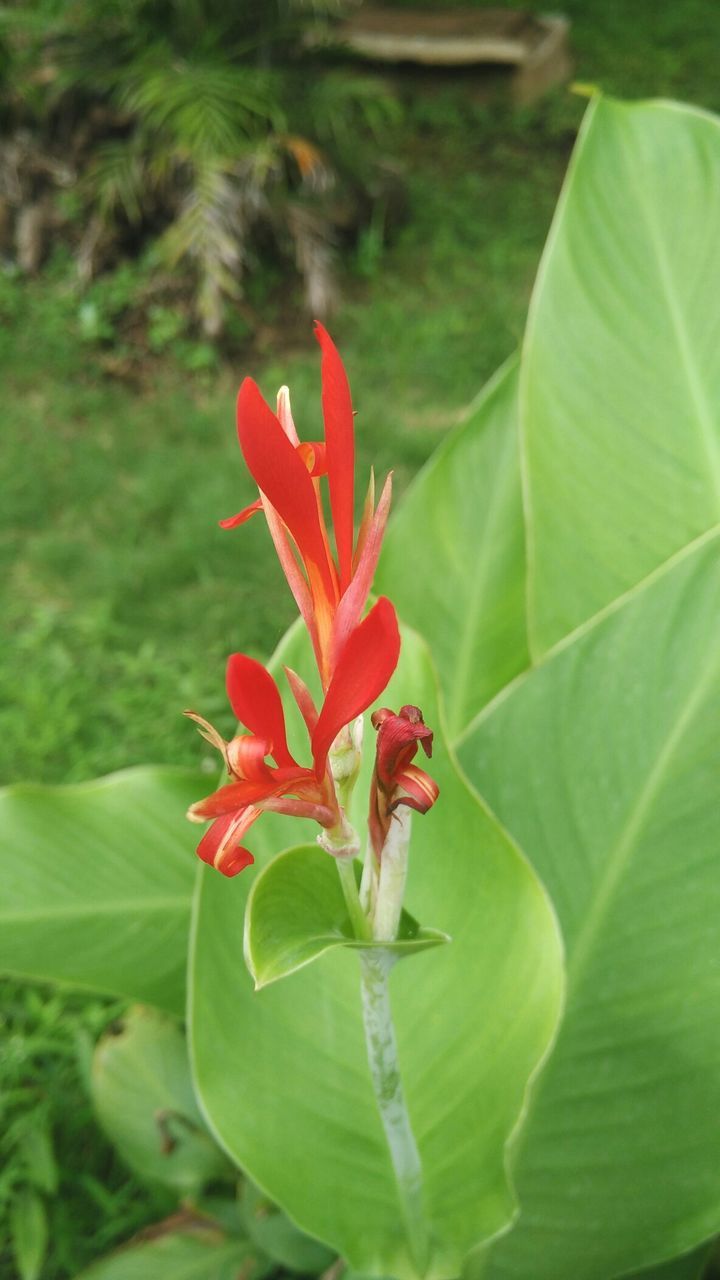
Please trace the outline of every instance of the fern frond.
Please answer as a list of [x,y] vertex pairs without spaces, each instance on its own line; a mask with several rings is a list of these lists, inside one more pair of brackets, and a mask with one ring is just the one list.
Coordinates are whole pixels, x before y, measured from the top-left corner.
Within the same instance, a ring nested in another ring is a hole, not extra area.
[[145,63],[136,63],[128,70],[117,98],[123,106],[137,116],[144,128],[164,131],[178,145],[194,155],[232,156],[237,153],[244,140],[269,127],[278,127],[282,122],[275,77],[258,69],[212,62],[203,63],[180,60],[159,65],[153,59]]

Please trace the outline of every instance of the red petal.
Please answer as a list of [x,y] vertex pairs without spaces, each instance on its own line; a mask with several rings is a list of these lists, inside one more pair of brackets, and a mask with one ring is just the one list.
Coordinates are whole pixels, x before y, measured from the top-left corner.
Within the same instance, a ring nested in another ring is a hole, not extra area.
[[226,815],[236,814],[240,810],[265,798],[276,788],[266,783],[243,781],[233,782],[219,788],[215,792],[192,805],[188,811],[188,817],[194,821],[201,821]]
[[431,754],[433,732],[423,721],[419,709],[415,707],[403,707],[399,715],[387,714],[373,716],[373,723],[378,730],[377,747],[377,771],[379,779],[386,791],[390,791],[397,784],[400,772],[408,766],[416,754],[420,741],[423,745],[427,755]]
[[220,528],[229,529],[237,527],[247,521],[255,514],[262,509],[262,501],[260,497],[257,500],[232,517],[223,519],[219,521]]
[[392,476],[388,475],[374,516],[364,534],[362,550],[354,571],[353,577],[337,609],[333,630],[333,662],[337,663],[349,635],[355,627],[367,600],[377,564],[389,511],[392,492]]
[[310,735],[314,732],[318,719],[318,713],[311,694],[305,683],[298,674],[286,665],[284,670],[294,697]]
[[269,750],[278,765],[292,765],[296,763],[291,755],[287,744],[284,715],[280,694],[271,675],[262,664],[244,654],[233,654],[228,660],[226,678],[227,693],[233,710],[239,721],[255,736],[266,740],[269,745]]
[[200,842],[197,849],[198,856],[206,863],[213,866],[223,874],[230,877],[235,875],[254,862],[254,856],[238,843],[248,828],[260,815],[257,810],[249,809],[219,819],[213,823]]
[[335,597],[335,585],[324,547],[314,486],[307,468],[252,379],[246,378],[240,388],[237,401],[237,427],[240,444],[247,466],[261,491],[268,499],[288,528],[298,547],[303,560],[315,566],[324,590],[331,599]]
[[327,449],[327,468],[331,505],[340,573],[340,589],[344,592],[350,581],[352,570],[354,500],[354,432],[352,403],[348,381],[340,355],[324,327],[316,322],[315,333],[322,350],[322,401]]
[[437,799],[439,794],[439,788],[437,784],[430,776],[417,766],[410,764],[396,777],[396,785],[408,793],[394,797],[389,807],[391,813],[401,804],[406,805],[421,813],[425,813],[430,809]]
[[396,667],[400,650],[400,636],[394,607],[388,599],[382,597],[349,637],[333,674],[312,740],[315,773],[319,778],[324,772],[329,749],[338,732],[364,711],[385,689]]

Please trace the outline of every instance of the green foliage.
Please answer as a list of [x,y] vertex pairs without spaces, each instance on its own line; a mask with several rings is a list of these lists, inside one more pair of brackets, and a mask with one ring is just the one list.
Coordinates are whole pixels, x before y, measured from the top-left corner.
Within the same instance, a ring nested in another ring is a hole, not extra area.
[[196,1103],[191,1081],[185,1039],[176,1022],[148,1008],[136,1005],[127,1012],[120,1032],[114,1028],[98,1043],[92,1060],[91,1096],[100,1124],[125,1161],[143,1181],[157,1181],[174,1188],[182,1196],[196,1197],[209,1182],[232,1179],[232,1168],[208,1134]]
[[120,1011],[119,1006],[95,997],[51,991],[5,979],[2,985],[0,1095],[0,1274],[10,1280],[19,1280],[12,1231],[15,1223],[30,1264],[32,1247],[38,1255],[43,1227],[31,1232],[33,1214],[38,1226],[44,1211],[50,1243],[40,1271],[43,1280],[64,1280],[77,1274],[83,1266],[173,1207],[173,1200],[164,1189],[138,1186],[94,1125],[86,1084],[94,1038]]
[[[216,338],[224,327],[226,304],[241,297],[243,276],[257,254],[256,226],[301,271],[310,310],[327,312],[334,290],[331,274],[337,203],[351,205],[372,185],[373,162],[368,163],[362,137],[371,143],[399,117],[399,109],[386,85],[348,70],[328,75],[304,45],[303,31],[318,15],[286,3],[224,7],[211,0],[184,6],[137,0],[126,6],[89,0],[63,8],[47,1],[31,14],[13,6],[0,11],[8,52],[7,85],[18,121],[31,117],[35,126],[26,167],[54,169],[43,148],[52,150],[56,116],[61,114],[74,160],[63,180],[65,187],[80,177],[81,202],[74,212],[61,194],[62,223],[81,223],[84,229],[76,238],[79,275],[84,284],[125,249],[152,242],[173,269],[181,263],[194,283],[196,311],[206,337]],[[21,187],[29,182],[23,169],[14,180]],[[362,221],[362,213],[352,212],[350,223]],[[339,165],[339,148],[347,154]]]
[[[184,808],[205,788],[203,776],[189,771],[140,768],[96,782],[68,788],[44,788],[30,785],[7,788],[0,796],[4,877],[0,965],[5,972],[123,994],[180,1014],[184,1008],[185,962],[191,897],[195,871],[192,833],[183,817]],[[32,859],[21,855],[31,848]]]
[[[469,1245],[508,1224],[515,1208],[504,1165],[504,1145],[521,1112],[527,1084],[554,1032],[562,991],[556,924],[536,879],[492,817],[462,781],[438,731],[432,764],[444,801],[414,827],[407,905],[414,916],[448,932],[453,940],[395,966],[391,980],[404,1087],[426,1174],[426,1214],[433,1247],[430,1276],[456,1275]],[[337,947],[284,980],[256,993],[244,964],[240,923],[253,876],[224,881],[210,870],[201,876],[191,972],[191,1047],[196,1083],[209,1121],[235,1159],[303,1229],[334,1246],[358,1271],[405,1278],[415,1274],[401,1227],[396,1188],[370,1082],[361,1023],[358,958],[345,946]],[[434,676],[421,641],[408,632],[399,669],[384,696],[389,705],[420,702],[430,724],[440,727]],[[298,834],[298,822],[266,814],[254,830],[253,851],[262,867]],[[313,661],[297,627],[275,657],[307,676]],[[243,1092],[253,1105],[238,1106],[236,1064],[243,1059]],[[370,763],[367,758],[356,794],[367,797]],[[336,1195],[337,1186],[353,1186],[353,1197]]]

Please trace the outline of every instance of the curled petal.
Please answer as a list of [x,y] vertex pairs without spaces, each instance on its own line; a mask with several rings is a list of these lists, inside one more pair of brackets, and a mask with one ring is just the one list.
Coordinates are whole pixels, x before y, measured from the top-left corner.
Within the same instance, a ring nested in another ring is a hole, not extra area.
[[410,764],[396,776],[396,785],[398,789],[389,807],[389,812],[394,812],[400,804],[406,805],[421,813],[426,813],[435,803],[439,794],[439,788],[436,782],[430,776],[417,766]]
[[233,517],[226,518],[219,521],[220,528],[229,529],[237,527],[245,522],[262,509],[262,500],[259,498],[248,506],[243,509]]
[[303,442],[297,448],[297,452],[305,464],[312,478],[318,478],[327,474],[327,450],[324,442]]
[[272,771],[265,761],[265,757],[270,754],[271,744],[265,740],[251,735],[238,735],[227,744],[226,755],[229,772],[238,779],[271,784],[273,777]]
[[423,745],[426,754],[431,756],[433,733],[424,723],[419,707],[405,706],[397,716],[383,708],[372,716],[372,723],[378,729],[377,750],[377,774],[381,784],[387,792],[397,785],[399,773],[410,763],[416,754],[419,743]]
[[259,811],[250,808],[237,813],[218,818],[204,835],[197,848],[197,852],[202,861],[213,866],[225,876],[232,877],[254,862],[254,856],[239,843],[248,829],[260,815]]
[[273,756],[278,765],[295,765],[287,744],[283,707],[279,692],[271,675],[262,664],[244,654],[233,654],[228,660],[226,675],[227,692],[233,710],[239,721],[257,738],[263,739],[267,745],[267,753]]
[[340,730],[368,708],[385,689],[396,667],[400,651],[400,636],[394,607],[388,599],[380,598],[368,615],[350,635],[332,677],[312,739],[313,758],[316,776],[320,777],[324,772],[329,748]]
[[348,380],[338,351],[324,327],[316,322],[315,333],[322,352],[322,401],[327,449],[327,470],[330,493],[330,499],[340,571],[340,587],[343,592],[350,582],[352,567],[354,504],[354,429],[352,404]]

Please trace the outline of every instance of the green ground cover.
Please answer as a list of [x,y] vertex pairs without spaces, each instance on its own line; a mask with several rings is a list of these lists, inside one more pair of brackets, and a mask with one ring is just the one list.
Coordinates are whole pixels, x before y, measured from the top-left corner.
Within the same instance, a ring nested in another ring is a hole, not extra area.
[[[230,732],[222,675],[226,653],[237,648],[267,656],[293,614],[290,599],[260,522],[229,534],[218,529],[217,519],[238,509],[250,496],[234,437],[233,400],[239,378],[252,371],[269,395],[283,381],[290,384],[300,430],[313,437],[318,427],[319,361],[295,290],[268,289],[262,332],[220,364],[168,344],[128,381],[108,373],[107,348],[88,341],[81,300],[69,285],[67,267],[58,261],[50,274],[29,284],[0,273],[0,361],[3,373],[3,499],[0,514],[0,589],[5,641],[0,677],[0,779],[80,780],[142,761],[195,763],[206,751],[181,711],[192,705]],[[533,277],[584,102],[564,90],[523,112],[469,82],[411,76],[401,82],[407,117],[386,147],[406,173],[408,217],[382,255],[370,235],[344,271],[344,304],[330,327],[347,362],[357,407],[361,470],[394,468],[398,494],[500,362],[519,342]],[[117,1167],[117,1159],[93,1128],[82,1081],[88,1041],[117,1010],[103,1001],[51,996],[14,983],[6,991],[0,1085],[7,1098],[8,1168],[20,1149],[26,1116],[43,1112],[60,1170],[60,1199],[51,1223],[60,1241],[46,1272],[47,1280],[71,1277],[80,1266],[167,1207]],[[579,79],[628,97],[670,95],[720,110],[720,88],[712,51],[720,37],[720,8],[706,0],[659,6],[652,0],[566,0]],[[0,1258],[0,1278],[10,1280],[16,1273],[6,1247]]]

